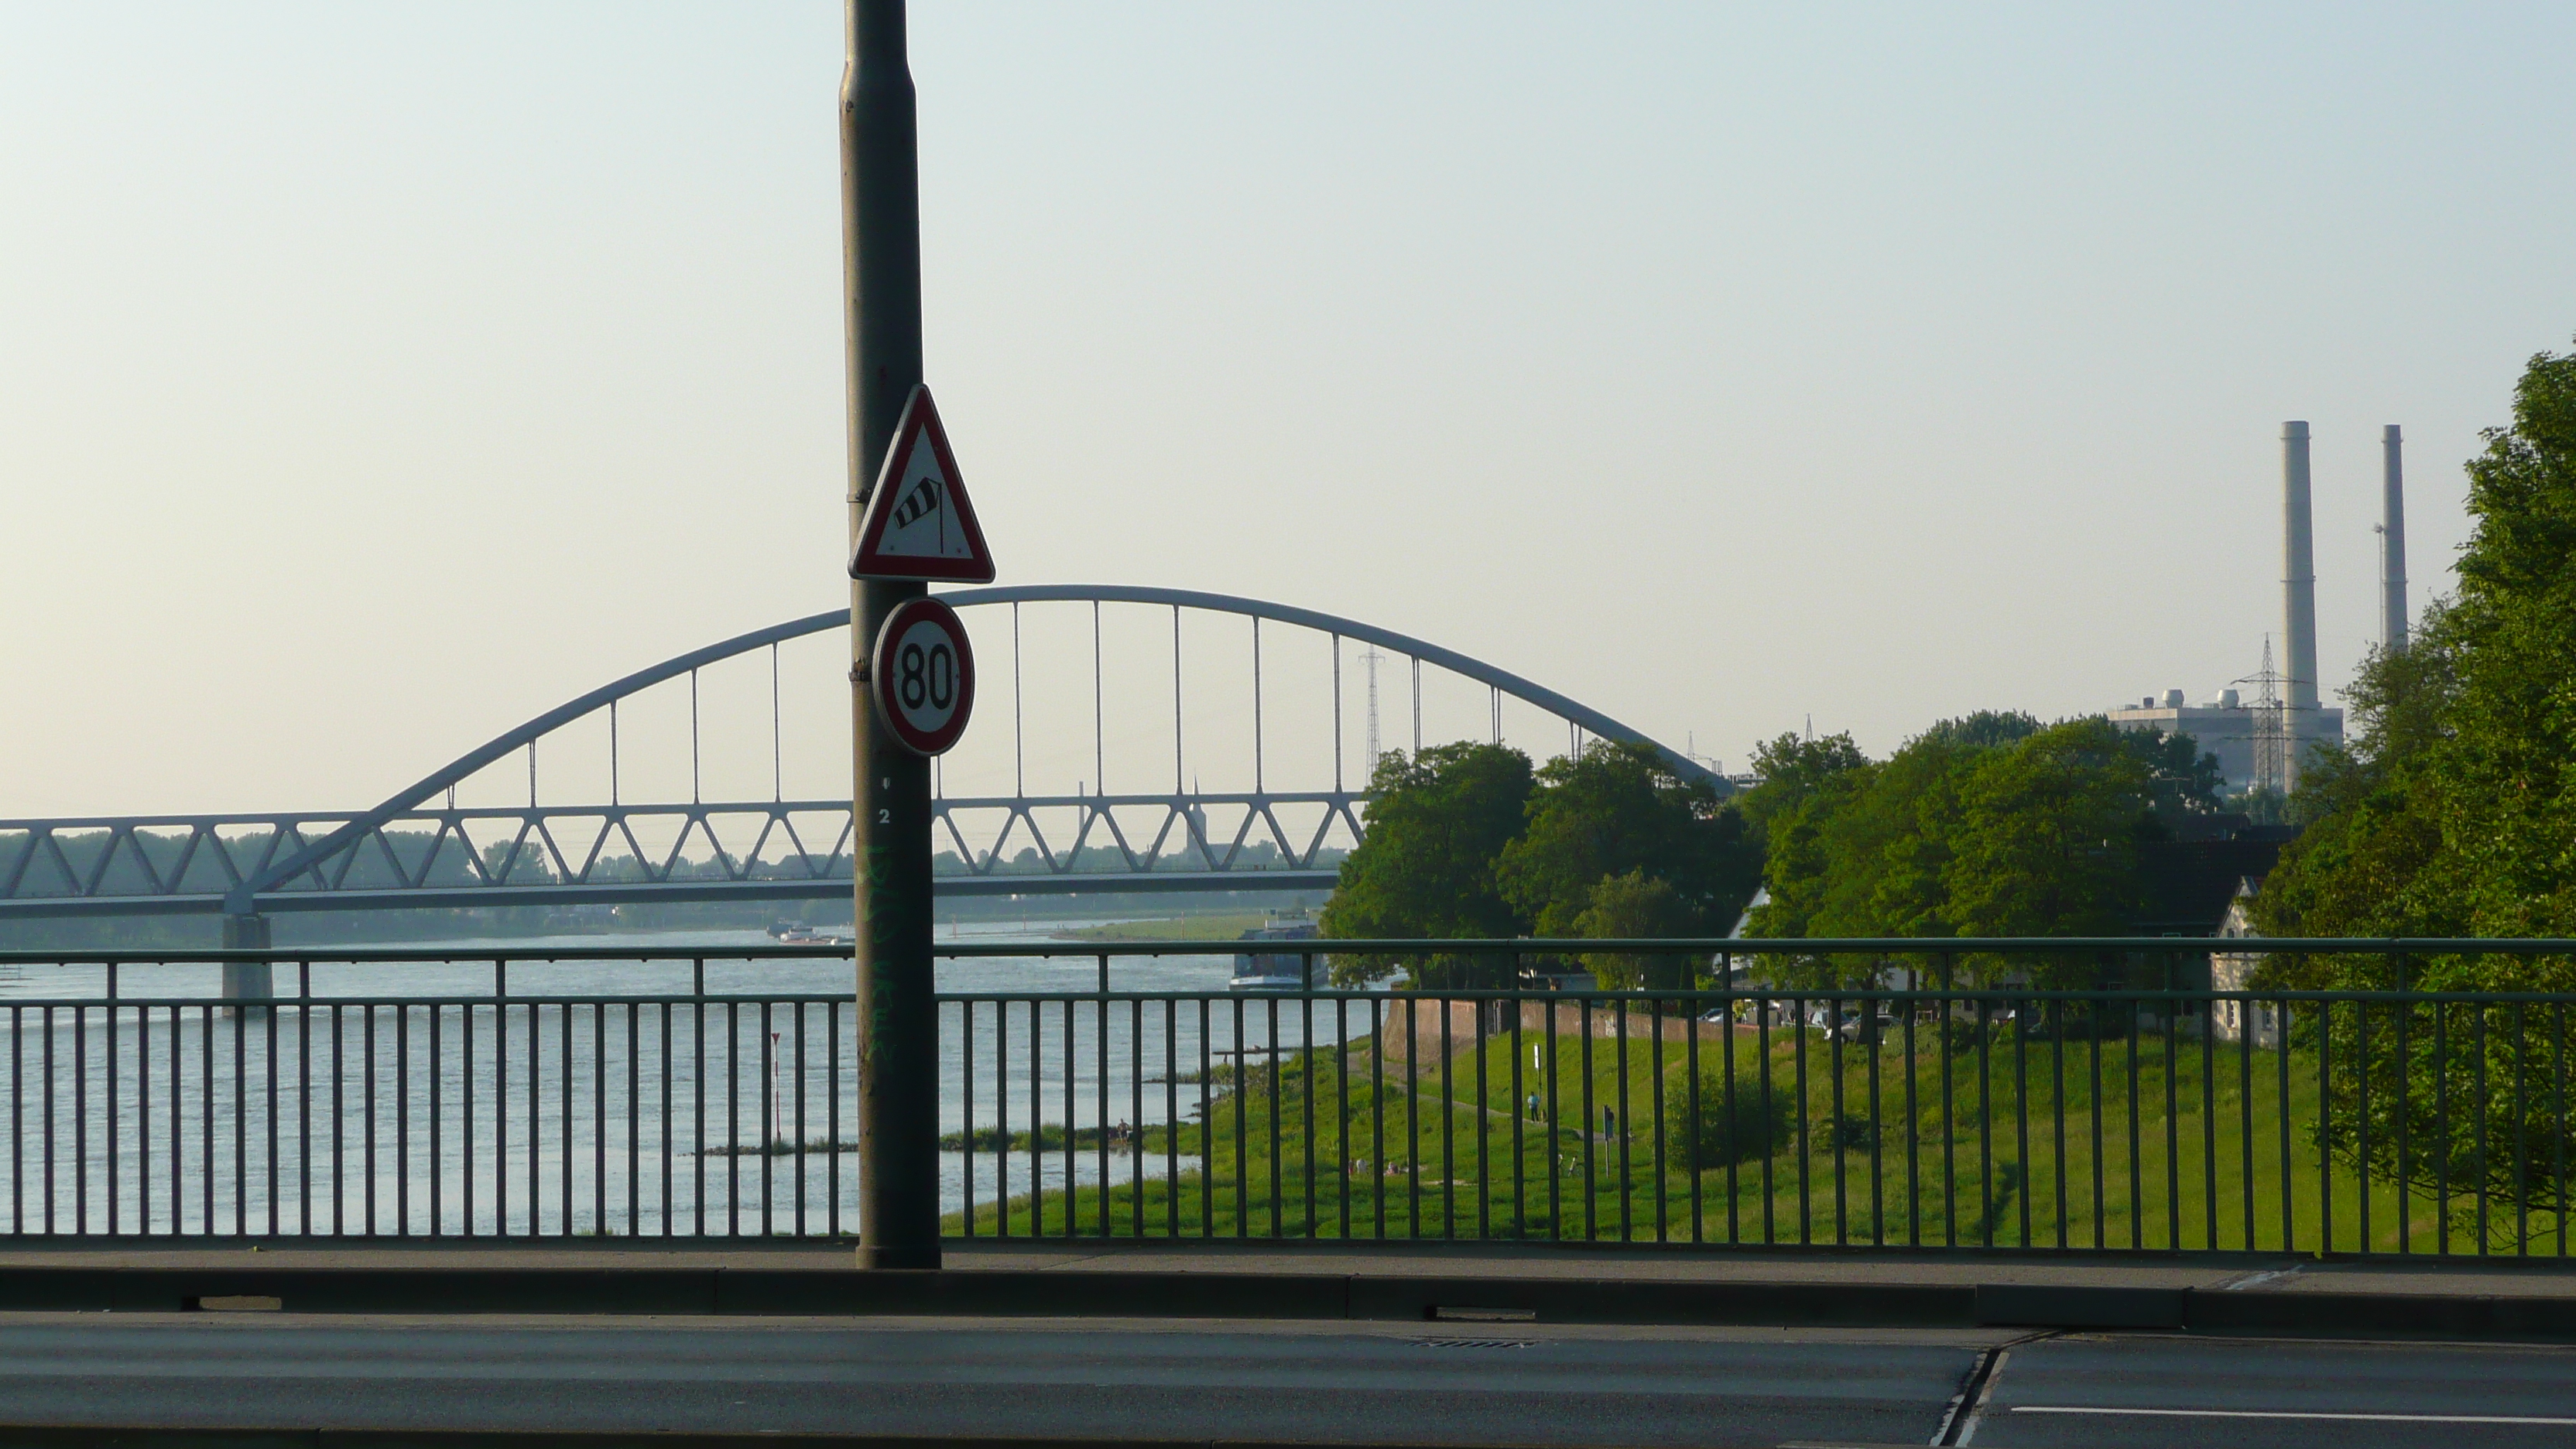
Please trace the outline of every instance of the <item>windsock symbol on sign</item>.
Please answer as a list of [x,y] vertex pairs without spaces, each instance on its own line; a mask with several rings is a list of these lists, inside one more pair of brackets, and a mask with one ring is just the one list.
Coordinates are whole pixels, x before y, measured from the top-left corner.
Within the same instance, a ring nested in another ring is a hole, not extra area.
[[917,385],[907,401],[870,499],[849,570],[851,577],[978,583],[993,582],[996,571],[928,389]]

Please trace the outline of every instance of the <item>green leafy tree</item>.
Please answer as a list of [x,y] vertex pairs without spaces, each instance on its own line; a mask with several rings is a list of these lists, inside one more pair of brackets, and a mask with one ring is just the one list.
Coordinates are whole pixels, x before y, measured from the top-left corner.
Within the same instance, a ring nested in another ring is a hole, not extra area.
[[[1622,875],[1605,877],[1594,885],[1586,908],[1575,918],[1575,934],[1592,939],[1656,939],[1698,934],[1697,924],[1671,883],[1639,868]],[[1689,990],[1695,983],[1692,956],[1668,953],[1592,952],[1580,958],[1601,986],[1612,989],[1654,989]]]
[[[2097,717],[2059,723],[1983,760],[1960,788],[1958,820],[1944,877],[1947,899],[1942,915],[1959,935],[2016,936],[2109,935],[2127,929],[2141,900],[2136,849],[2147,818],[2149,772],[2108,721]],[[2032,962],[2035,975],[2067,981],[2088,969],[2075,959]]]
[[1651,747],[1598,740],[1577,757],[1553,759],[1539,771],[1524,833],[1504,847],[1494,869],[1500,894],[1543,936],[1583,935],[1579,922],[1601,881],[1635,872],[1667,882],[1672,892],[1676,922],[1688,934],[1715,934],[1729,927],[1758,881],[1759,863],[1740,811],[1721,804],[1709,784],[1679,778]]
[[[1329,938],[1507,938],[1527,933],[1527,916],[1498,887],[1495,861],[1524,828],[1535,783],[1531,760],[1518,750],[1492,744],[1463,742],[1381,757],[1373,777],[1366,836],[1341,865],[1336,889],[1321,913],[1320,934]],[[1335,985],[1356,985],[1408,971],[1413,985],[1429,988],[1507,985],[1510,963],[1458,955],[1416,964],[1389,955],[1337,953],[1331,960]]]
[[[2349,696],[2359,728],[2352,746],[2304,772],[2291,812],[2310,821],[2257,899],[2257,921],[2269,934],[2563,936],[2576,932],[2576,354],[2533,357],[2515,389],[2512,426],[2486,431],[2486,450],[2468,464],[2473,535],[2459,557],[2457,599],[2429,611],[2407,650],[2373,656]],[[2566,1210],[2553,1164],[2576,1154],[2576,1136],[2562,1099],[2519,1091],[2518,1083],[2562,1080],[2564,1046],[2519,1006],[2407,1004],[2403,1055],[2395,1021],[2382,1014],[2364,1044],[2358,1011],[2333,1022],[2336,1049],[2359,1068],[2338,1084],[2334,1150],[2386,1174],[2399,1170],[2393,1143],[2414,1144],[2403,1170],[2419,1186],[2483,1190],[2529,1206]],[[2401,984],[2388,960],[2360,956],[2266,963],[2264,984],[2405,987],[2440,991],[2576,989],[2576,962],[2564,957],[2435,957],[2414,961]]]

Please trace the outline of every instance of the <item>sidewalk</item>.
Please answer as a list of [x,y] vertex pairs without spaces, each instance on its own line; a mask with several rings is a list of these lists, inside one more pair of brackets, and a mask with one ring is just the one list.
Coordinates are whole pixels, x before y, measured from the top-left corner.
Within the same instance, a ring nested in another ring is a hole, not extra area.
[[0,1244],[0,1310],[266,1310],[356,1313],[916,1314],[1701,1323],[1778,1326],[2091,1328],[2320,1336],[2576,1341],[2576,1262],[2536,1259],[2324,1260],[2282,1256],[2186,1255],[2167,1257],[1504,1244],[950,1243],[945,1273],[860,1273],[850,1250],[806,1243],[709,1245],[608,1239],[527,1247],[449,1243],[168,1247],[75,1240]]

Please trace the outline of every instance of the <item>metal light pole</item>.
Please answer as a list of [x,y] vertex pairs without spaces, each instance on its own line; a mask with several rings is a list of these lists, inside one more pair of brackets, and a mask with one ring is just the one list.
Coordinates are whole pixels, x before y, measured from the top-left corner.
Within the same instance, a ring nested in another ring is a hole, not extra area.
[[[899,603],[927,592],[922,583],[871,579],[852,584],[855,910],[861,1213],[861,1267],[935,1269],[940,1265],[937,1136],[936,1018],[933,1000],[930,764],[897,744],[876,716],[866,670],[882,621]],[[848,59],[841,98],[851,547],[907,398],[922,377],[915,94],[907,63],[904,0],[848,0]]]

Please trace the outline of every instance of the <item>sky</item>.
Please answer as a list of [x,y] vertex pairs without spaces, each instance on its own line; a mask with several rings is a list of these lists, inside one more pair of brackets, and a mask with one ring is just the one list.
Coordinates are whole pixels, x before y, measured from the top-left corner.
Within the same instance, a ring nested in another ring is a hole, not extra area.
[[[2415,601],[2447,588],[2471,457],[2528,357],[2576,335],[2576,93],[2563,84],[2576,7],[2518,6],[1009,5],[916,5],[927,370],[1006,583],[1099,582],[1223,590],[1363,619],[1490,661],[1739,770],[1755,741],[1809,725],[1884,753],[1932,721],[1983,707],[2068,716],[2179,687],[2198,700],[2253,669],[2280,616],[2280,422],[2312,423],[2321,669],[2330,695],[2375,640],[2380,426],[2405,426]],[[360,807],[560,700],[688,648],[846,601],[836,104],[842,21],[830,4],[225,6],[0,3],[0,817]],[[794,752],[828,794],[841,664],[796,655]],[[1089,724],[1034,684],[1022,732],[1056,772],[1088,773]],[[1118,684],[1107,731],[1140,733],[1170,702]],[[1241,693],[1192,705],[1194,732],[1245,725]]]

